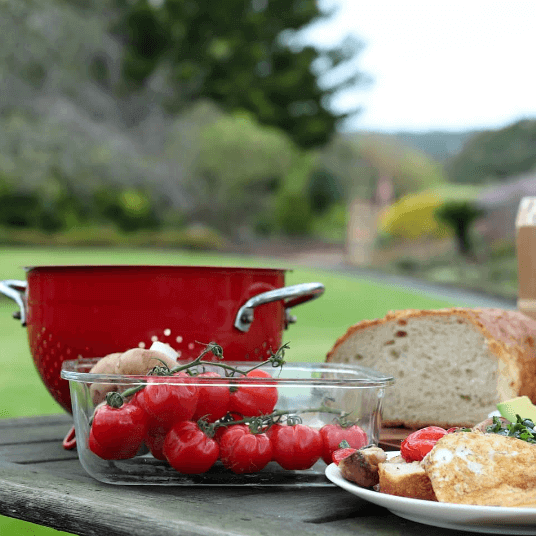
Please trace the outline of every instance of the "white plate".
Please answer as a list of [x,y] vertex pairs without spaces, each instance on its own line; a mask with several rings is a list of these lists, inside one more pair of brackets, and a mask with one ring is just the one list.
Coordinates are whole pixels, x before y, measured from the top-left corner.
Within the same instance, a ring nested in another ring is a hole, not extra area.
[[[326,469],[325,473],[327,478],[336,485],[365,500],[387,509],[395,515],[408,520],[438,527],[466,531],[497,534],[536,535],[536,508],[519,508],[466,505],[429,501],[395,496],[381,493],[360,487],[341,476],[338,466],[332,463]],[[400,454],[396,452],[388,454]]]

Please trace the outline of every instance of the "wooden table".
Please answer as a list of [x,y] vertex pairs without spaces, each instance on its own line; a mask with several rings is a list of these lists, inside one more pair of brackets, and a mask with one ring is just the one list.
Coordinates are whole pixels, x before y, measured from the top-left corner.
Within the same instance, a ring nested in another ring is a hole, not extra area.
[[73,422],[70,415],[55,416],[0,420],[0,514],[81,535],[160,536],[194,535],[211,536],[234,535],[352,535],[450,535],[467,533],[436,528],[404,520],[335,486],[306,488],[122,486],[103,484],[90,477],[80,465],[76,450],[64,450],[62,440]]

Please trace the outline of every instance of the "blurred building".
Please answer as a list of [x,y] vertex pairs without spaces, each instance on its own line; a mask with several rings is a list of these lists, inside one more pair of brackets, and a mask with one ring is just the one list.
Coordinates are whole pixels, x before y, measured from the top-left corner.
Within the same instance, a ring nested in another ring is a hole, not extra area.
[[513,240],[515,236],[515,221],[522,197],[536,197],[536,170],[505,180],[502,184],[485,188],[476,198],[477,205],[485,211],[485,215],[479,220],[476,226],[479,233],[490,241],[499,240]]
[[379,177],[377,183],[373,199],[371,200],[357,198],[353,199],[349,206],[346,252],[347,262],[354,265],[361,266],[367,266],[371,264],[373,256],[378,226],[378,218],[382,210],[393,202],[394,198],[394,189],[391,177],[384,174]]

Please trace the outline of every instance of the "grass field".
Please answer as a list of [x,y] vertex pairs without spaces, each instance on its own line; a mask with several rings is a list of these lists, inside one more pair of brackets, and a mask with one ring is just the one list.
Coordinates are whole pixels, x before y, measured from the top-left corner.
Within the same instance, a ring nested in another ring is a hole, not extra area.
[[[348,327],[361,319],[381,317],[391,310],[410,308],[438,308],[452,305],[463,306],[463,303],[454,303],[385,285],[365,281],[327,271],[306,269],[301,267],[287,272],[286,285],[310,282],[322,282],[326,288],[324,296],[293,309],[299,321],[290,327],[283,335],[284,342],[290,342],[290,350],[285,354],[289,361],[323,361],[327,352]],[[216,254],[199,254],[190,252],[138,250],[3,248],[0,252],[0,279],[25,279],[24,266],[75,264],[102,264],[201,265],[250,266],[293,268],[273,259],[223,256]],[[25,329],[10,316],[17,308],[16,304],[7,298],[0,297],[0,417],[7,418],[22,416],[61,413],[62,409],[57,405],[43,385],[33,365],[27,342]],[[60,532],[0,516],[0,532],[1,536],[28,535],[43,536]]]

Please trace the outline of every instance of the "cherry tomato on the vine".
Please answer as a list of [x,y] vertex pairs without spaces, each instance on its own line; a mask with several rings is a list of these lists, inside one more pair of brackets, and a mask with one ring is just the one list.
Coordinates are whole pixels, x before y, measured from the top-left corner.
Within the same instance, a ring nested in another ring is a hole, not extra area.
[[95,413],[90,432],[88,445],[91,451],[101,458],[108,460],[128,459],[134,457],[142,444],[146,434],[148,425],[147,417],[144,411],[135,404],[125,403],[119,409],[105,404],[99,407]]
[[[148,376],[146,385],[142,393],[139,398],[149,416],[158,421],[162,427],[169,428],[177,422],[191,419],[196,409],[198,397],[198,387],[189,383],[191,377],[182,371],[171,376]],[[182,382],[173,383],[173,378],[180,378]]]
[[147,424],[147,431],[144,440],[145,445],[156,459],[163,461],[165,461],[165,458],[162,452],[164,438],[170,426],[165,426],[156,419],[145,412],[145,403],[143,397],[144,393],[144,389],[141,389],[133,395],[129,403],[140,407],[146,414],[148,423]]
[[[229,412],[247,416],[254,416],[267,415],[273,411],[278,399],[278,392],[275,386],[260,387],[255,385],[249,386],[247,381],[242,383],[238,382],[231,385],[231,392],[229,406]],[[272,377],[267,371],[256,369],[246,373],[246,378],[256,378],[263,379]]]
[[217,384],[213,385],[202,385],[198,386],[198,398],[197,407],[192,418],[193,421],[203,418],[209,422],[214,422],[224,416],[228,411],[230,396],[229,383],[225,381],[223,377],[216,372],[203,372],[196,376],[196,378],[202,378],[215,379]]
[[252,433],[247,425],[242,424],[230,425],[219,437],[220,453],[220,458],[225,468],[230,470],[237,474],[258,472],[264,468],[272,459],[272,447],[269,437],[264,433]]
[[166,428],[159,426],[155,422],[149,423],[148,429],[144,440],[145,444],[153,456],[155,458],[164,462],[166,459],[164,455],[163,450],[164,441],[168,431]]
[[192,421],[182,421],[175,424],[170,430],[166,436],[163,447],[163,452],[167,460],[174,469],[181,473],[188,474],[199,474],[208,471],[215,463],[218,459],[220,448],[217,442],[200,429],[197,423]]
[[435,445],[439,439],[448,433],[445,429],[435,426],[431,426],[416,431],[410,434],[401,444],[400,453],[406,462],[418,461],[422,460]]
[[326,464],[331,465],[333,452],[339,449],[339,445],[343,440],[347,441],[350,447],[358,449],[368,444],[368,439],[365,431],[357,425],[353,425],[345,427],[338,424],[328,424],[323,426],[320,430],[323,442],[322,458]]
[[323,444],[322,438],[319,431],[303,424],[287,425],[280,425],[276,424],[271,427],[267,433],[272,444],[273,458],[282,468],[289,470],[303,470],[308,469],[316,463],[322,454]]

